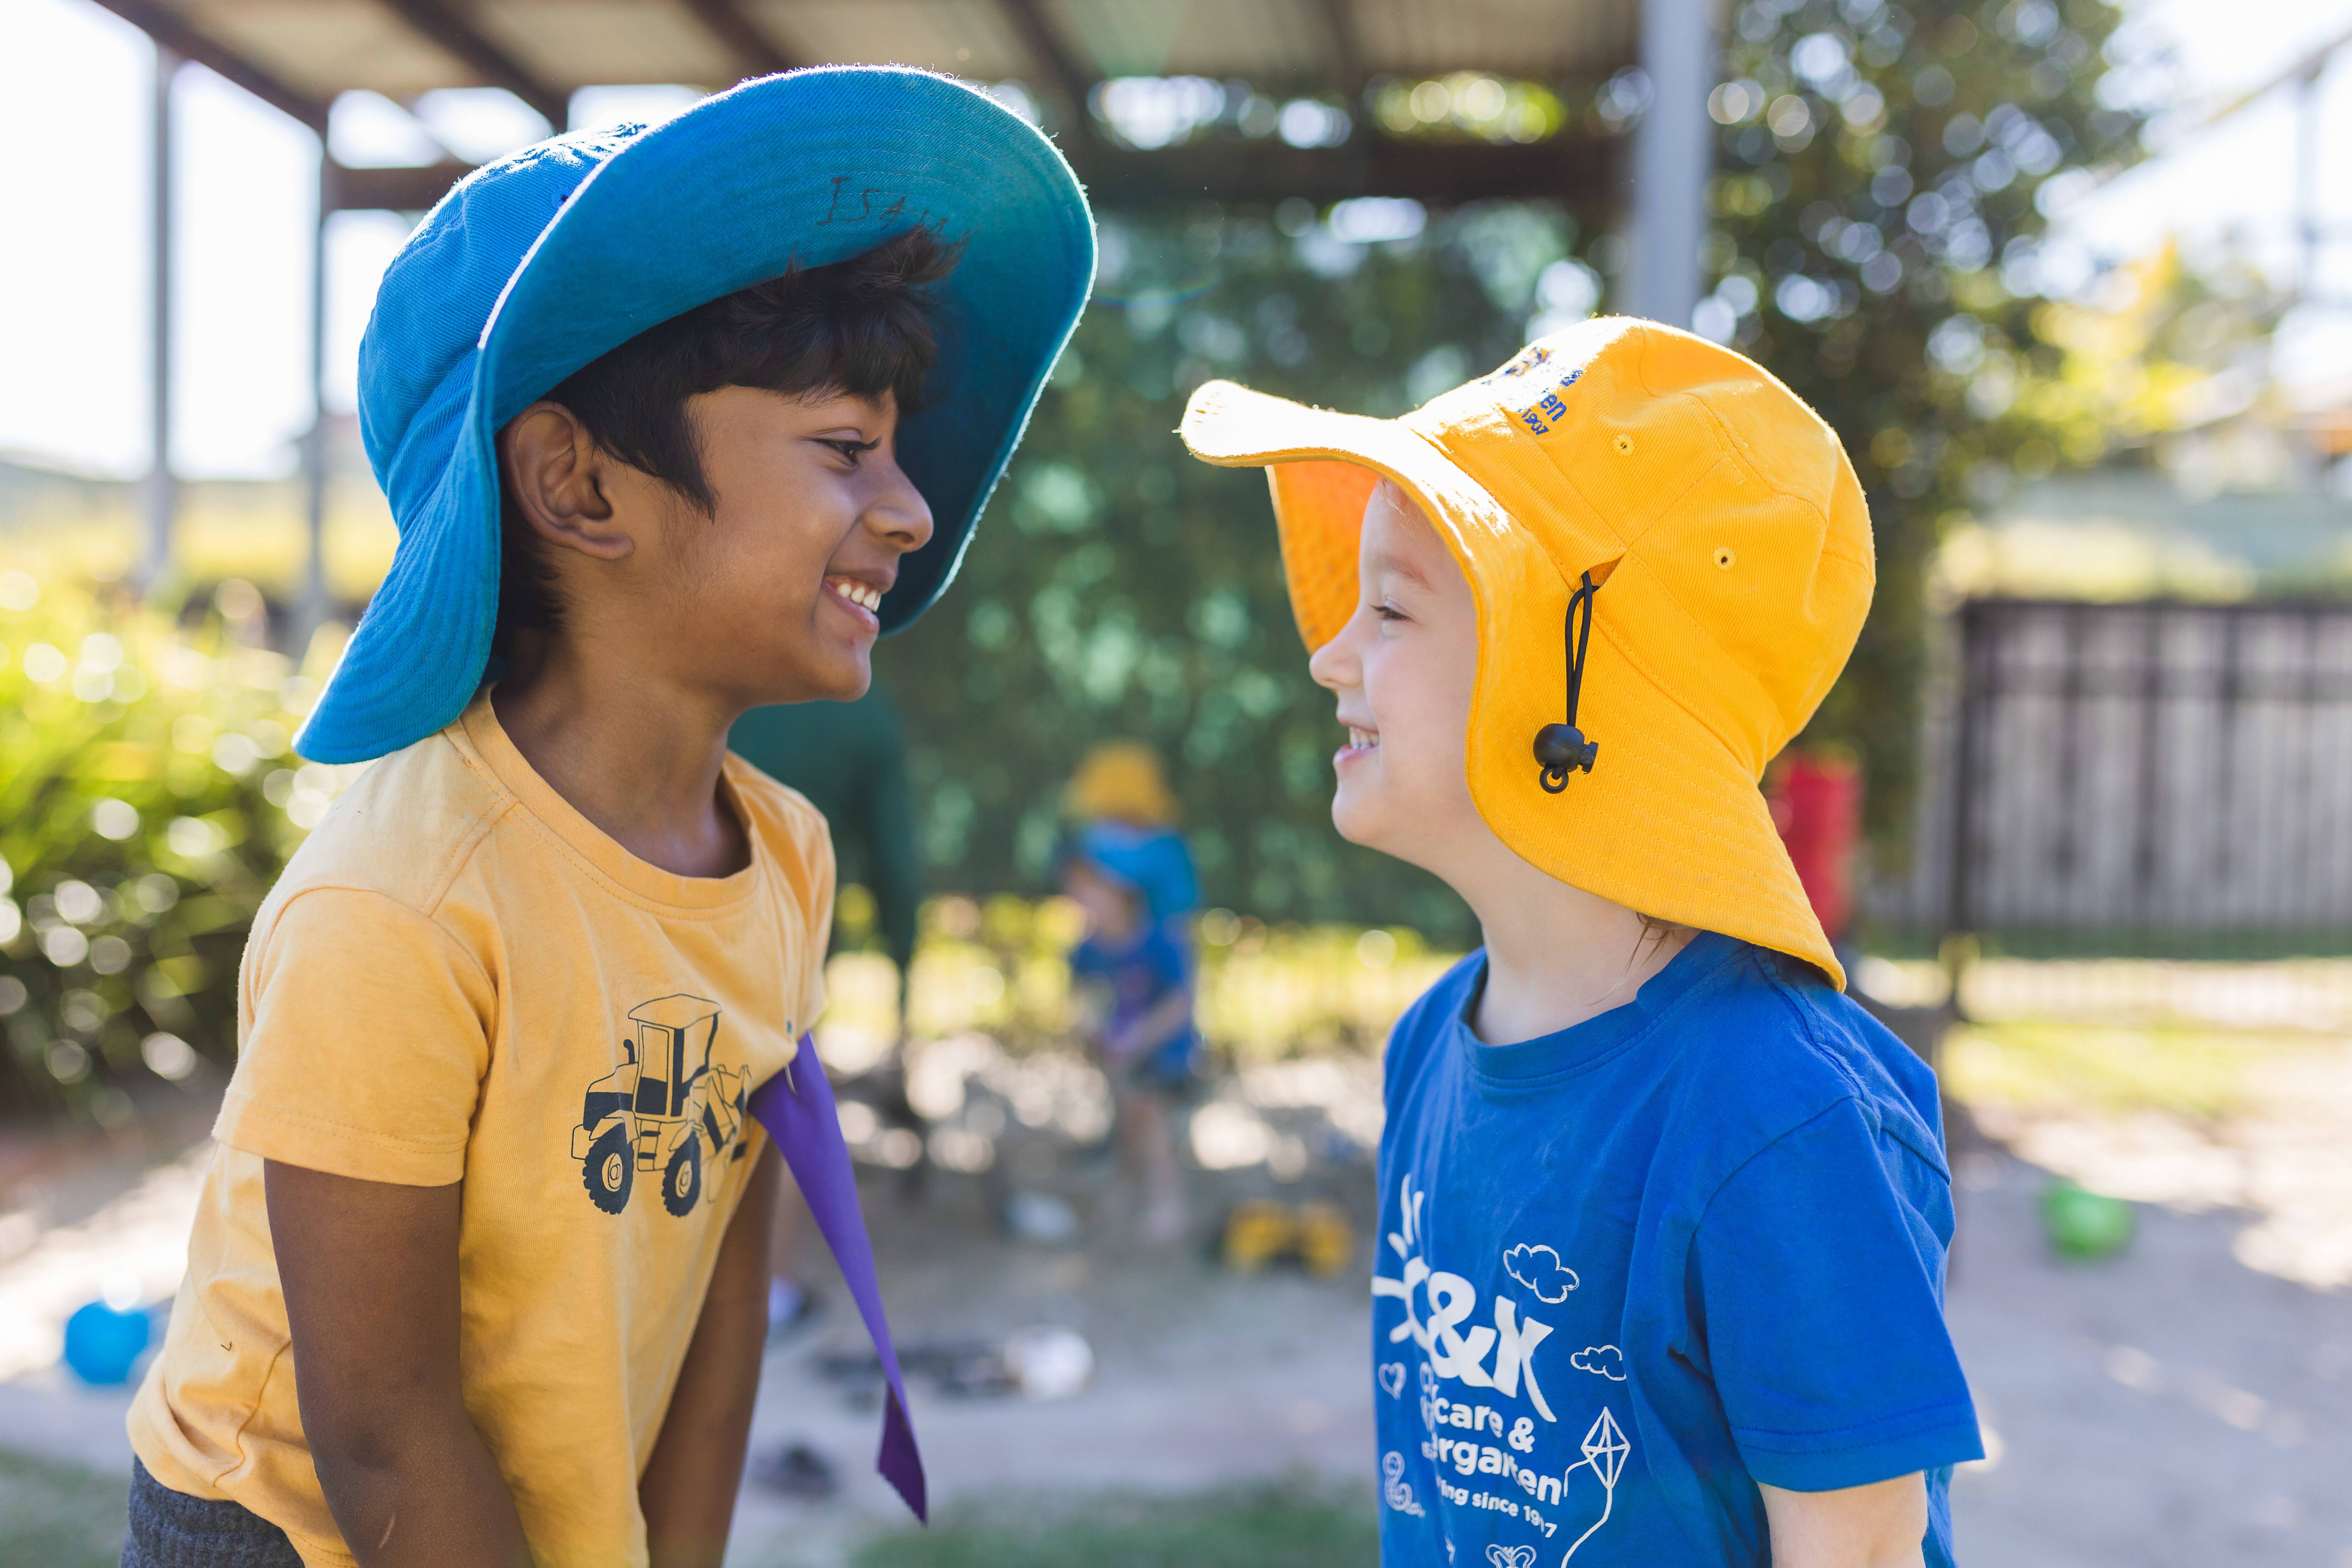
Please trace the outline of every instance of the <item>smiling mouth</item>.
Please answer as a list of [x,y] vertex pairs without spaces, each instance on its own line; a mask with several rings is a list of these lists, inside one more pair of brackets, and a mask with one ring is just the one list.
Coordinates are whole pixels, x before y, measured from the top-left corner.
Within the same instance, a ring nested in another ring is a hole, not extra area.
[[824,579],[824,586],[850,605],[877,616],[883,595],[882,590],[856,579],[844,576],[829,576]]
[[1378,731],[1353,726],[1348,726],[1349,742],[1349,749],[1361,750],[1378,749],[1379,742]]

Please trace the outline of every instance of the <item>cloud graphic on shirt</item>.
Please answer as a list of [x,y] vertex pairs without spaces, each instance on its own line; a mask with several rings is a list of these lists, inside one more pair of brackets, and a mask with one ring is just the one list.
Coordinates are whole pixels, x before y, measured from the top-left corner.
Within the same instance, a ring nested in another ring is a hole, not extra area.
[[1590,1346],[1571,1357],[1570,1363],[1574,1368],[1618,1382],[1626,1381],[1622,1369],[1622,1352],[1614,1345]]
[[1509,1248],[1503,1257],[1506,1272],[1546,1303],[1554,1304],[1564,1301],[1568,1294],[1578,1288],[1580,1281],[1574,1271],[1564,1267],[1556,1250],[1548,1245],[1522,1245]]

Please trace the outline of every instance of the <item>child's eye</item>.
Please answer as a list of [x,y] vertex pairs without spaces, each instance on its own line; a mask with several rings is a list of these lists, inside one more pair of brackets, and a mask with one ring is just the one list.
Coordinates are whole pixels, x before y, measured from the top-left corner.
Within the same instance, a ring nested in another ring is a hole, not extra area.
[[1384,622],[1402,621],[1409,618],[1403,612],[1390,604],[1384,602],[1374,605],[1376,615]]
[[866,453],[877,449],[880,444],[878,440],[863,441],[852,440],[828,440],[822,443],[834,448],[854,470],[858,466],[860,458]]

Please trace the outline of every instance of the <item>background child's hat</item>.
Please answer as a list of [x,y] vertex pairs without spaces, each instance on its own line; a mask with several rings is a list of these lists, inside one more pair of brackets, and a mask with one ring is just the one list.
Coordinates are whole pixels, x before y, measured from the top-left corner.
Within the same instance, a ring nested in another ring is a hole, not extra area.
[[[1587,321],[1534,342],[1498,370],[1393,421],[1321,411],[1213,381],[1193,395],[1181,431],[1194,455],[1219,465],[1267,467],[1294,611],[1310,649],[1335,636],[1357,607],[1357,539],[1369,494],[1384,475],[1419,502],[1464,570],[1477,603],[1481,642],[1467,735],[1467,782],[1479,813],[1513,851],[1555,878],[1648,915],[1737,937],[1799,957],[1844,980],[1757,788],[1766,763],[1809,720],[1845,664],[1867,612],[1875,574],[1866,506],[1836,436],[1785,386],[1737,353],[1683,331],[1622,318]],[[1567,708],[1571,604],[1587,574],[1598,584],[1576,724],[1599,749],[1593,768],[1545,779],[1533,742]]]
[[401,534],[394,563],[296,744],[302,754],[326,763],[367,760],[419,740],[456,719],[482,679],[497,611],[500,531],[495,435],[501,426],[573,372],[650,326],[787,269],[840,262],[918,225],[967,248],[939,292],[939,353],[920,410],[900,426],[900,460],[934,512],[934,537],[905,559],[879,612],[886,633],[909,625],[945,588],[1091,287],[1095,251],[1092,222],[1076,177],[1043,134],[983,93],[947,78],[898,68],[825,68],[746,82],[656,126],[571,134],[531,146],[473,173],[435,208],[386,271],[360,353],[361,426]]
[[1141,826],[1163,826],[1174,823],[1179,814],[1178,803],[1168,787],[1157,752],[1139,742],[1107,742],[1093,747],[1083,758],[1065,791],[1065,806],[1072,816],[1082,818],[1111,818]]
[[1191,912],[1199,903],[1199,889],[1192,862],[1181,839],[1174,832],[1114,821],[1097,821],[1082,826],[1069,842],[1066,855],[1087,862],[1109,878],[1129,888],[1143,900],[1150,918],[1157,922]]

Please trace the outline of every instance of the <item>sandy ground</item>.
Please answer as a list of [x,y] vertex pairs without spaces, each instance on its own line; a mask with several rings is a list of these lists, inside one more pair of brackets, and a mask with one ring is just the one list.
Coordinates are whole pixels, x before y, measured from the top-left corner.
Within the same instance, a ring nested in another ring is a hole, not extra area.
[[2048,1175],[2015,1159],[1984,1154],[1964,1167],[1962,1236],[1948,1298],[1948,1315],[1991,1439],[1994,1462],[1968,1468],[1954,1479],[1956,1530],[1961,1562],[1994,1568],[2164,1568],[2225,1563],[2240,1568],[2352,1568],[2352,1293],[2321,1291],[2247,1268],[2234,1254],[2249,1216],[2223,1211],[2188,1215],[2146,1206],[2135,1247],[2123,1257],[2090,1267],[2056,1262],[2042,1246],[2033,1207]]
[[[2352,1295],[2263,1271],[2259,1237],[2277,1218],[2259,1206],[2145,1205],[2137,1244],[2124,1257],[2095,1267],[2060,1264],[2042,1248],[2033,1205],[2049,1174],[2009,1153],[1986,1148],[1960,1157],[1962,1235],[1950,1294],[1950,1318],[1986,1417],[1995,1458],[1955,1479],[1961,1560],[1988,1568],[2158,1568],[2172,1563],[2352,1568]],[[902,1204],[891,1173],[868,1171],[867,1197],[895,1324],[908,1347],[1056,1323],[1087,1336],[1098,1362],[1091,1386],[1066,1402],[950,1394],[918,1376],[910,1398],[939,1503],[1100,1488],[1181,1491],[1302,1468],[1351,1483],[1364,1482],[1371,1447],[1365,1257],[1343,1279],[1318,1282],[1290,1269],[1238,1279],[1213,1266],[1206,1248],[1148,1255],[1100,1239],[1057,1247],[1006,1239],[993,1218],[1007,1178],[940,1173],[922,1205]],[[108,1468],[126,1464],[121,1394],[79,1389],[42,1359],[57,1302],[110,1271],[152,1272],[157,1238],[192,1202],[202,1152],[157,1167],[128,1152],[82,1166],[57,1186],[44,1228],[0,1263],[0,1347],[17,1358],[0,1379],[0,1444]],[[835,1461],[843,1487],[831,1501],[803,1503],[747,1485],[732,1561],[748,1568],[840,1563],[858,1538],[906,1517],[870,1468],[877,1418],[869,1396],[824,1373],[828,1353],[862,1348],[862,1336],[836,1289],[825,1314],[768,1358],[754,1437],[760,1451],[804,1441]],[[1360,1163],[1337,1162],[1285,1186],[1260,1167],[1195,1173],[1204,1219],[1241,1194],[1334,1195],[1368,1219],[1370,1181]],[[1049,1173],[1009,1146],[1003,1163],[1087,1213],[1102,1195],[1103,1167],[1064,1158]]]

